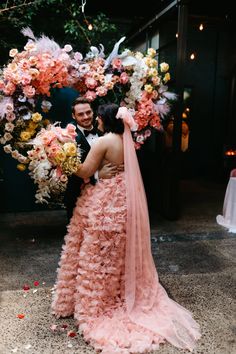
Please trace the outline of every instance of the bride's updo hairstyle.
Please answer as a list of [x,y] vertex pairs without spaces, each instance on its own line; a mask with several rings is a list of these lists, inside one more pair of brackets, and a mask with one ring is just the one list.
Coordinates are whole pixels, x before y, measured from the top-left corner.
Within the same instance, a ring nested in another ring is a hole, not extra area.
[[119,107],[117,104],[112,103],[110,104],[104,104],[99,106],[98,109],[97,114],[101,119],[103,123],[104,132],[107,133],[111,132],[114,133],[119,134],[123,134],[124,130],[124,124],[122,119],[116,117]]

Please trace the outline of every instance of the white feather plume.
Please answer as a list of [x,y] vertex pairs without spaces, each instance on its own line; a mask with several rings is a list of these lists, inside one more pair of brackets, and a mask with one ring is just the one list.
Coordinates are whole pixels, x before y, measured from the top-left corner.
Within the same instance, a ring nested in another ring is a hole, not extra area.
[[36,41],[36,37],[35,37],[33,32],[29,27],[25,27],[23,28],[22,28],[21,32],[24,36],[29,38],[35,41]]
[[112,61],[118,54],[120,44],[124,41],[126,37],[122,37],[114,46],[112,51],[108,57],[107,58],[105,62],[104,68],[106,69],[108,66],[109,68],[109,66]]
[[177,95],[177,94],[172,92],[166,91],[167,92],[163,92],[162,95],[163,96],[167,98],[169,100],[176,100],[178,96]]

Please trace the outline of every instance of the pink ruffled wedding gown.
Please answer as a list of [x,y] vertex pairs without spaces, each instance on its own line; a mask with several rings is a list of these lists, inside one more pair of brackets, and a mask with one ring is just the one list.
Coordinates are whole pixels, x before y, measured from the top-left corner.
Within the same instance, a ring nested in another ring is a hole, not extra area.
[[101,180],[94,186],[89,185],[83,191],[77,202],[72,219],[69,225],[59,265],[57,282],[52,307],[53,313],[58,317],[65,317],[73,315],[83,333],[85,340],[91,344],[95,349],[105,354],[115,354],[145,353],[158,348],[160,343],[167,341],[179,348],[193,350],[197,340],[200,336],[199,327],[192,317],[190,312],[169,298],[165,290],[160,284],[151,253],[150,238],[150,230],[146,199],[135,151],[129,129],[125,124],[124,142],[125,172],[121,172],[111,179]]

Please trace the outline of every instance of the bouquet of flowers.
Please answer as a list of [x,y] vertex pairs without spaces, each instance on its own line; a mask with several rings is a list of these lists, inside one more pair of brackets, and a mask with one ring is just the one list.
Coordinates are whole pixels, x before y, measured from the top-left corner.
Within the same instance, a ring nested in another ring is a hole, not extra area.
[[30,143],[32,147],[28,152],[30,176],[33,178],[34,182],[38,187],[35,197],[36,197],[36,203],[48,203],[48,199],[53,196],[57,197],[62,195],[66,188],[68,176],[74,173],[78,170],[80,163],[80,150],[75,141],[76,133],[74,124],[68,124],[66,128],[62,128],[55,123],[54,124],[42,129]]

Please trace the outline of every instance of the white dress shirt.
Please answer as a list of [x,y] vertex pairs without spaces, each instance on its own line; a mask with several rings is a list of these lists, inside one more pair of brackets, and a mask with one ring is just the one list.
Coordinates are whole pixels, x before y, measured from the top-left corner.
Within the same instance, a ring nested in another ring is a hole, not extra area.
[[[93,135],[95,134],[89,134],[89,135],[85,137],[91,147],[93,143],[97,140],[99,136],[97,134]],[[82,132],[84,135],[84,130],[86,130],[86,129],[77,124],[77,126]]]
[[[84,138],[86,139],[90,146],[92,146],[99,137],[98,134],[90,134]],[[81,127],[78,123],[77,126],[84,135],[84,132],[85,128]],[[94,174],[94,178],[98,181],[99,180],[98,176],[98,172],[97,170]]]

